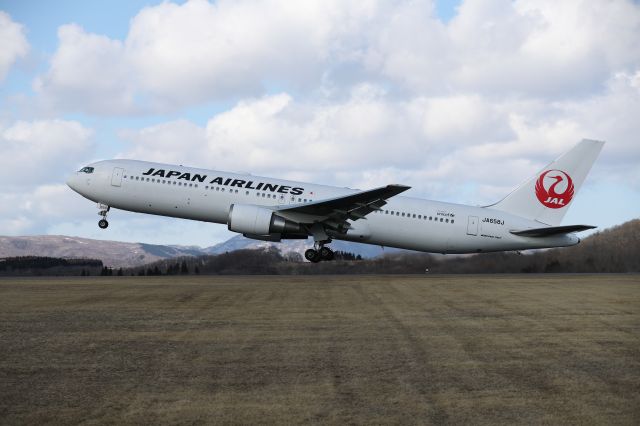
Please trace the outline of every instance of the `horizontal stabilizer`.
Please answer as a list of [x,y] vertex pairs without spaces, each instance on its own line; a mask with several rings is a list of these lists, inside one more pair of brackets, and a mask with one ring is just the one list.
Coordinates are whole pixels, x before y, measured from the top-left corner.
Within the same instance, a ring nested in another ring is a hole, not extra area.
[[596,226],[584,225],[570,225],[566,226],[558,226],[539,228],[530,229],[522,230],[515,230],[509,231],[514,235],[530,237],[545,237],[553,235],[570,233],[575,232],[579,232],[587,230],[596,228]]

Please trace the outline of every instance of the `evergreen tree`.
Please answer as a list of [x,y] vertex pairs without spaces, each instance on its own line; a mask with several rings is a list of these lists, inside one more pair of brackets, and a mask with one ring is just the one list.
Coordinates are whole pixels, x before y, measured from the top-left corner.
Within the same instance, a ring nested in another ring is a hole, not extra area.
[[189,272],[186,261],[184,260],[183,260],[181,265],[180,272],[182,274],[188,274]]

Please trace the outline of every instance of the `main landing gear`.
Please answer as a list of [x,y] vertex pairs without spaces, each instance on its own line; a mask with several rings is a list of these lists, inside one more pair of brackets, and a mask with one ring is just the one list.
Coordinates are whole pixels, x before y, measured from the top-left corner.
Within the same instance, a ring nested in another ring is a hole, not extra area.
[[109,225],[108,221],[107,220],[107,214],[110,209],[110,207],[99,203],[98,207],[100,210],[98,214],[103,218],[99,220],[98,224],[99,228],[104,229],[106,229]]
[[321,242],[319,243],[314,243],[314,248],[311,248],[305,251],[305,258],[309,261],[315,263],[322,261],[329,261],[334,259],[334,252],[328,247],[324,246],[325,242]]

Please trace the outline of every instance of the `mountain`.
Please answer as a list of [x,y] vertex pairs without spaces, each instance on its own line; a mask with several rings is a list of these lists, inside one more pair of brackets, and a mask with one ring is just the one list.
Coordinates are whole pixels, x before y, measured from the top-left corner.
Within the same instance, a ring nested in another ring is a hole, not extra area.
[[106,266],[117,267],[126,267],[137,266],[163,259],[182,256],[192,256],[203,255],[202,251],[190,247],[168,246],[85,239],[87,238],[50,235],[30,236],[8,237],[0,236],[0,258],[22,256],[42,256],[64,258],[86,258],[101,259]]
[[[296,252],[303,254],[306,249],[312,246],[312,240],[293,240],[277,243],[253,240],[238,235],[224,242],[208,248],[202,248],[195,246],[159,245],[98,240],[76,237],[49,235],[41,236],[20,236],[16,237],[0,236],[0,258],[23,256],[41,256],[63,258],[90,258],[102,260],[105,266],[109,266],[114,268],[139,266],[163,259],[187,256],[197,256],[230,252],[241,249],[255,249],[273,246],[279,249],[283,253]],[[374,246],[338,241],[334,241],[330,246],[335,250],[350,252],[365,258],[371,258],[386,253],[398,251],[395,249],[383,249],[378,246]]]
[[[302,255],[306,249],[312,247],[313,243],[312,239],[300,240],[288,240],[278,243],[249,239],[241,235],[237,235],[222,243],[203,249],[206,254],[218,254],[235,251],[241,249],[252,249],[267,248],[272,246],[277,248],[284,254],[291,252],[296,252]],[[377,246],[334,240],[329,246],[335,251],[340,251],[349,252],[364,258],[373,258],[388,253],[394,253],[402,250],[391,248],[384,248]]]
[[[533,251],[531,255],[519,256],[509,253],[491,253],[480,256],[447,256],[434,271],[445,272],[482,272],[493,271],[500,272],[511,271],[515,272],[576,271],[584,272],[637,271],[640,254],[640,220],[636,219],[606,230],[592,234],[575,247],[547,250]],[[63,258],[89,258],[102,260],[105,266],[116,267],[135,267],[161,260],[178,257],[228,253],[241,249],[256,249],[274,246],[284,254],[296,252],[301,254],[312,245],[312,240],[293,240],[277,243],[252,240],[238,235],[224,242],[208,248],[193,246],[158,245],[96,240],[76,237],[48,236],[0,237],[0,258],[23,256],[41,256]],[[349,252],[367,258],[374,258],[382,254],[399,253],[417,253],[402,250],[340,241],[331,242],[332,250]],[[584,261],[587,266],[578,268]],[[491,264],[500,264],[502,269]]]

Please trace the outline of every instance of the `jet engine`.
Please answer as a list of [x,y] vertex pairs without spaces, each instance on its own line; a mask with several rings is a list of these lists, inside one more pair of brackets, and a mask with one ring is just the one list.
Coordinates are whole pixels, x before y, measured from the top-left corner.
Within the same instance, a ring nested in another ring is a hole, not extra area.
[[245,235],[260,236],[264,236],[276,234],[280,234],[284,237],[286,236],[282,234],[303,234],[306,239],[307,233],[299,224],[276,215],[273,210],[259,206],[240,204],[233,204],[230,209],[228,220],[228,229]]

